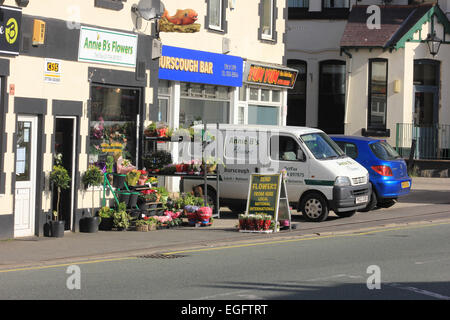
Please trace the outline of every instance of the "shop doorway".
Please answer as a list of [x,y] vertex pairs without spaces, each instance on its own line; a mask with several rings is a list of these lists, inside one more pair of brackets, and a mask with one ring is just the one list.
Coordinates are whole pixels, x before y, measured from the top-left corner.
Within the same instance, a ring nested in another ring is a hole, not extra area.
[[298,70],[298,73],[295,85],[293,89],[288,90],[287,110],[286,123],[289,126],[306,126],[306,108],[307,68],[307,64],[305,61],[297,60],[288,60],[287,64],[289,68],[294,68]]
[[416,60],[414,63],[414,102],[413,113],[414,131],[413,135],[417,142],[416,153],[416,157],[420,159],[435,159],[437,155],[439,144],[439,102],[440,62],[433,60]]
[[16,175],[15,184],[14,227],[14,237],[24,237],[34,235],[35,231],[36,199],[37,192],[36,187],[37,184],[36,173],[37,154],[38,116],[18,116],[16,133],[17,139],[15,150],[16,157],[15,174]]
[[319,87],[319,97],[318,120],[318,124],[319,128],[328,134],[344,134],[345,103],[345,88],[346,84],[345,79],[346,65],[344,61],[334,60],[320,62]]
[[[76,129],[76,117],[61,117],[55,117],[55,137],[54,142],[55,158],[54,163],[61,165],[66,169],[71,179],[71,188],[61,191],[59,214],[59,220],[65,221],[65,230],[72,230],[72,218],[74,215],[74,207],[75,177],[74,173],[75,163]],[[52,205],[53,210],[56,210],[57,204],[57,189],[52,189]]]

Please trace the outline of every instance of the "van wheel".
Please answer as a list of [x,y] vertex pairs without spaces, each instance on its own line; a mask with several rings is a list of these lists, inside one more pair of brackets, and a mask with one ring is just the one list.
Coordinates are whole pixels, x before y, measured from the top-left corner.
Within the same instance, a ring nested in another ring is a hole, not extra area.
[[300,207],[304,217],[307,221],[314,222],[321,222],[327,219],[329,211],[326,199],[322,195],[318,193],[310,193],[303,198],[302,202]]
[[342,218],[352,217],[356,212],[356,210],[350,210],[352,211],[340,212],[335,212],[336,215]]

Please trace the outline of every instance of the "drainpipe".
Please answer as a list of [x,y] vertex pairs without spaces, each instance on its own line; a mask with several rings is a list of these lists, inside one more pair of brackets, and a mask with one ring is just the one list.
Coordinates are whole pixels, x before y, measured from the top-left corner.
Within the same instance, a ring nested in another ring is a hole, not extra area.
[[351,86],[351,82],[352,64],[352,54],[345,49],[341,49],[341,56],[343,52],[348,57],[349,63],[347,68],[346,83],[346,90],[345,105],[344,126],[344,134],[346,134],[346,125],[348,122],[349,99],[350,90]]

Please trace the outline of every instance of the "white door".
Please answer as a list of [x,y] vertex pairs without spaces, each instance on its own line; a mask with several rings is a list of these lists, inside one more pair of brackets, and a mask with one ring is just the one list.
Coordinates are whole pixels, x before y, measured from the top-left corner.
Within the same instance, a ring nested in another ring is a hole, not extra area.
[[16,163],[15,172],[16,176],[15,193],[15,206],[14,210],[15,220],[14,237],[22,237],[34,235],[35,229],[34,225],[36,208],[35,206],[36,190],[36,169],[37,135],[37,116],[18,116],[17,131],[16,158]]

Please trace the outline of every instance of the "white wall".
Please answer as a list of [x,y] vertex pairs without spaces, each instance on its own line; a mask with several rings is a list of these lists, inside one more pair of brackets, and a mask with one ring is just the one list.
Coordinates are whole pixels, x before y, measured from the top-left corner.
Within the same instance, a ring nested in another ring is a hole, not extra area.
[[289,20],[287,23],[287,37],[286,56],[288,60],[293,59],[302,60],[307,62],[306,118],[306,126],[316,127],[318,124],[318,103],[319,81],[319,62],[326,60],[341,60],[345,61],[345,55],[341,56],[339,43],[345,28],[346,20]]

